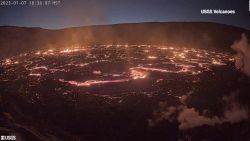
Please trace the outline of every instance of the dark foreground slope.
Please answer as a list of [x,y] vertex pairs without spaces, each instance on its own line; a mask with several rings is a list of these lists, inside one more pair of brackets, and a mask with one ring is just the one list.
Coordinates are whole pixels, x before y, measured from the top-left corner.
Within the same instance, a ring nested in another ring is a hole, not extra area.
[[49,48],[66,47],[74,45],[109,44],[146,44],[183,46],[192,47],[199,47],[223,49],[228,49],[235,39],[239,38],[241,33],[245,33],[250,36],[250,31],[240,28],[221,24],[202,22],[169,22],[167,23],[147,23],[129,24],[107,25],[96,26],[80,27],[71,28],[56,30],[50,30],[38,28],[6,27],[0,27],[0,57],[16,54],[24,51],[36,49]]

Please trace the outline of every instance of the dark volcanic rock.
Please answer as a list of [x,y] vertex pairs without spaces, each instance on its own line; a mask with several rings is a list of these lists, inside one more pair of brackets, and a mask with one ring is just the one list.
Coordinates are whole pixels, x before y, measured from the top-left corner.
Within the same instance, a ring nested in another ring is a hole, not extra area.
[[23,51],[46,48],[57,48],[75,45],[110,44],[141,44],[170,45],[192,47],[212,48],[228,50],[230,45],[232,44],[234,40],[240,38],[240,33],[245,33],[250,36],[249,30],[222,24],[203,22],[177,22],[159,23],[154,23],[123,24],[111,25],[92,26],[69,28],[57,30],[50,30],[38,28],[7,27],[0,27],[0,57],[7,56],[23,52]]

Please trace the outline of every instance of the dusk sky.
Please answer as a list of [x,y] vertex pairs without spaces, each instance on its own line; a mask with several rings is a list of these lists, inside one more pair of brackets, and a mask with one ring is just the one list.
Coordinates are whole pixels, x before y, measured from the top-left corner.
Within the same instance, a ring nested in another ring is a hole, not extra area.
[[[250,21],[249,0],[61,0],[61,4],[57,6],[0,6],[0,25],[22,26],[29,27],[39,27],[51,29],[54,29],[70,27],[92,25],[108,24],[127,23],[150,22],[188,21],[205,21],[222,23],[246,28],[250,30]],[[229,15],[218,15],[214,14],[210,15],[201,15],[201,9],[218,9],[235,10],[237,14]]]

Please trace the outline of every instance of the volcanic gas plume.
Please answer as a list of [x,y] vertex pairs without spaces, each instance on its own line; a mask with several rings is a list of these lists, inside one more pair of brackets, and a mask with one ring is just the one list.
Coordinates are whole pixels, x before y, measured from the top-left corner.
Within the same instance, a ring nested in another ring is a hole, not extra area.
[[237,55],[235,57],[235,61],[236,59],[235,64],[236,68],[238,69],[247,75],[250,76],[250,46],[248,42],[248,40],[245,34],[243,34],[242,33],[241,38],[239,41],[235,41],[233,45],[230,47],[234,50],[237,51]]

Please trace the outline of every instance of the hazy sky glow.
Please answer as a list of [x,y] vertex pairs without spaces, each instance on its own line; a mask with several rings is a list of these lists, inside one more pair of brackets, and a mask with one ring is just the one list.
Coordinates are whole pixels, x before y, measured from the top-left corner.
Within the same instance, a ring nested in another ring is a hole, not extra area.
[[[24,26],[27,27],[41,27],[50,29],[89,25],[125,23],[144,22],[152,22],[156,21],[160,22],[171,21],[206,21],[223,23],[233,25],[250,29],[250,21],[249,0],[61,0],[61,6],[0,6],[0,25]],[[236,15],[204,15],[200,14],[200,9],[231,9],[236,10]]]

